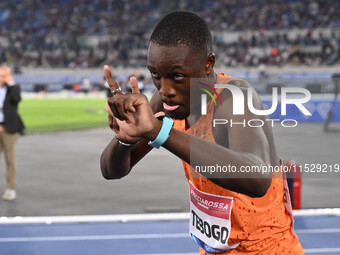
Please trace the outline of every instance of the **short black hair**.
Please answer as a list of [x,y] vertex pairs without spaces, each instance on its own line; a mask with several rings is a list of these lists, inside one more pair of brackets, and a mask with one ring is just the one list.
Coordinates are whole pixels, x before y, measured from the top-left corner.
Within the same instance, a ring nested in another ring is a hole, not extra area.
[[202,53],[206,54],[212,53],[212,38],[210,30],[207,23],[203,18],[196,14],[192,12],[183,10],[178,10],[170,13],[164,17],[157,25],[154,29],[149,41],[162,46],[176,46],[182,44],[188,46],[191,50],[195,50]]

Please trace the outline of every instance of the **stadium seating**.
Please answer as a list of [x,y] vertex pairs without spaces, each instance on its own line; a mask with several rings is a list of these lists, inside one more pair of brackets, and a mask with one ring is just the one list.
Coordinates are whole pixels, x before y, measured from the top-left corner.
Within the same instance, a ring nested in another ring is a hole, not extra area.
[[256,66],[261,63],[271,65],[299,65],[314,66],[340,64],[340,15],[340,2],[324,0],[309,1],[305,0],[286,0],[274,1],[262,0],[200,1],[188,0],[184,1],[148,0],[137,1],[125,0],[58,0],[54,1],[2,0],[0,4],[0,63],[6,63],[13,66],[16,72],[20,72],[20,67],[97,67],[107,63],[113,66],[145,66],[146,50],[150,33],[154,25],[164,14],[177,9],[185,9],[194,11],[205,17],[214,33],[215,51],[219,56],[218,66]]

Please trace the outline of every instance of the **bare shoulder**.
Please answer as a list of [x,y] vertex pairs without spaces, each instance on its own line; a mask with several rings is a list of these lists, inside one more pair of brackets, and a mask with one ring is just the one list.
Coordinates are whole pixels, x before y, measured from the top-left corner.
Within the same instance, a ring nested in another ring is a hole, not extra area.
[[[256,109],[263,109],[262,101],[253,86],[246,81],[242,79],[236,78],[232,78],[228,83],[228,85],[232,85],[234,86],[236,91],[238,92],[242,92],[243,96],[242,98],[237,97],[238,100],[242,100],[244,104],[245,112],[249,112],[248,109],[248,98],[251,98],[252,104]],[[233,106],[233,103],[235,99],[233,93],[230,88],[226,88],[221,91],[220,96],[222,103],[223,104],[217,107],[217,112],[222,111],[232,114],[231,110]]]
[[[241,92],[242,92],[243,96],[241,99],[244,103],[245,112],[249,114],[249,107],[248,102],[251,101],[253,107],[254,107],[259,110],[263,110],[262,100],[261,99],[252,85],[246,81],[238,78],[234,78],[229,81],[228,85],[232,85],[235,86],[235,89]],[[225,89],[221,92],[220,96],[223,103],[225,107],[223,107],[224,109],[232,107],[233,105],[234,100],[236,100],[233,95],[231,90],[227,89]],[[239,101],[239,96],[238,99]]]
[[229,84],[232,85],[233,85],[241,89],[241,90],[245,90],[249,88],[252,88],[252,86],[246,81],[242,79],[238,78],[234,78],[230,80]]

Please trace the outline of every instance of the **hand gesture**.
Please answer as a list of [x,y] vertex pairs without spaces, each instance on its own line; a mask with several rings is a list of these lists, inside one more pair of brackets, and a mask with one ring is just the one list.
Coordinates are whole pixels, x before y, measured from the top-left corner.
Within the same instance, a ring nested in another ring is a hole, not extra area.
[[[130,82],[132,90],[132,93],[128,93],[124,94],[120,91],[115,94],[113,98],[109,98],[105,106],[106,111],[109,113],[109,126],[115,133],[118,139],[127,143],[134,143],[138,141],[142,138],[145,138],[151,140],[155,139],[161,127],[161,123],[155,116],[164,115],[164,113],[160,112],[154,115],[146,97],[140,93],[137,81],[135,77],[131,77]],[[109,86],[112,91],[116,91],[119,87],[112,77],[109,67],[105,64],[104,69],[104,73]]]

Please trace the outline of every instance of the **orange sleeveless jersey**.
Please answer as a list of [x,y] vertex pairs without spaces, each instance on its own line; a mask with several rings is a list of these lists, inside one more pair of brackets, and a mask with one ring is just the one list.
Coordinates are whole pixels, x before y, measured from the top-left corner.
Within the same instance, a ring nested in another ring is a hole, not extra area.
[[[231,224],[228,245],[239,244],[236,248],[217,254],[242,254],[246,253],[250,255],[255,254],[285,255],[290,254],[295,255],[304,253],[296,235],[293,232],[292,212],[289,194],[286,180],[284,176],[280,173],[278,178],[272,178],[272,182],[267,192],[263,197],[257,198],[252,198],[248,196],[225,189],[215,184],[195,171],[190,165],[183,161],[186,178],[201,192],[225,197],[229,197],[233,199],[230,216],[230,220]],[[212,130],[212,122],[214,109],[214,105],[211,99],[207,105],[207,115],[203,115],[190,129],[185,130],[185,120],[174,120],[174,128],[187,132],[199,137],[204,134],[203,139],[216,143],[213,137]],[[232,79],[221,72],[218,77],[217,83],[226,84]],[[207,254],[201,247],[200,254]]]

